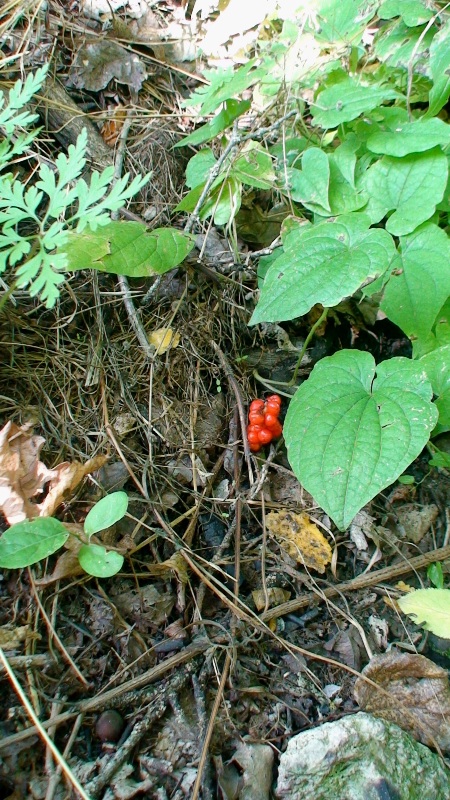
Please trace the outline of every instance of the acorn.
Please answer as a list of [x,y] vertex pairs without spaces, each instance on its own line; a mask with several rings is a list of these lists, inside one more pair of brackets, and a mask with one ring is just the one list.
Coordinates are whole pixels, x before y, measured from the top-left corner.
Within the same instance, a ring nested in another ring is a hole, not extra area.
[[107,710],[102,713],[97,720],[95,728],[96,734],[102,742],[117,742],[119,739],[123,731],[125,723],[123,718],[120,713],[114,710]]

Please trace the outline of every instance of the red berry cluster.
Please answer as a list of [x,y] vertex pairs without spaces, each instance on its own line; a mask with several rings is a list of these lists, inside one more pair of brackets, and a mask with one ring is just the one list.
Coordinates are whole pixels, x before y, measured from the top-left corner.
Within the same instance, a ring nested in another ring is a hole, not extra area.
[[263,445],[269,444],[272,440],[280,437],[282,433],[282,426],[279,420],[279,416],[281,407],[281,400],[279,396],[275,394],[268,397],[266,401],[258,399],[254,400],[250,405],[249,414],[249,424],[247,428],[247,436],[251,452],[258,452]]

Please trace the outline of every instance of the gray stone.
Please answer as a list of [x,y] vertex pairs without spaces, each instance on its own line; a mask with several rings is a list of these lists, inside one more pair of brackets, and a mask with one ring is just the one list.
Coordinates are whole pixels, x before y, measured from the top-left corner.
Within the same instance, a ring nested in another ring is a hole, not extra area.
[[301,733],[290,740],[286,752],[281,756],[277,789],[277,797],[292,800],[450,800],[450,772],[446,770],[438,756],[393,723],[389,723],[361,712],[332,723],[326,723],[314,729]]

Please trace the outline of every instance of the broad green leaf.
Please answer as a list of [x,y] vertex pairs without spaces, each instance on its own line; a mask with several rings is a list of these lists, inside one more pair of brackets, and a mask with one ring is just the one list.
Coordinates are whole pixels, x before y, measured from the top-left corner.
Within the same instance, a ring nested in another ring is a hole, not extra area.
[[211,169],[216,163],[216,159],[213,152],[210,148],[204,148],[193,156],[188,163],[186,169],[186,184],[191,189],[195,188],[206,181],[209,175]]
[[386,0],[381,5],[378,11],[378,16],[382,19],[390,19],[396,16],[401,16],[405,24],[410,27],[416,26],[426,22],[433,16],[432,11],[426,7],[422,0]]
[[185,137],[175,145],[175,148],[186,146],[196,146],[213,139],[230,126],[234,120],[249,110],[251,104],[249,100],[239,101],[231,99],[225,103],[225,107],[210,121],[196,130],[191,134]]
[[415,339],[428,337],[439,312],[450,293],[450,242],[445,231],[430,223],[425,223],[411,235],[400,238],[399,256],[394,265],[395,269],[385,287],[381,308],[386,313],[390,320],[400,327],[408,336]]
[[[102,271],[132,277],[147,276],[164,273],[181,263],[194,247],[194,237],[172,228],[160,228],[149,232],[144,224],[136,222],[113,222],[96,232],[86,231],[82,234],[70,232],[64,252],[68,260],[66,270],[71,271],[93,268]],[[94,257],[97,247],[99,252]],[[108,252],[104,252],[107,246]]]
[[397,126],[394,130],[379,131],[367,139],[367,148],[375,153],[398,157],[402,157],[411,153],[424,152],[440,145],[444,148],[450,144],[450,126],[437,117],[432,119],[423,119]]
[[89,545],[83,545],[80,549],[78,555],[79,562],[82,568],[89,574],[95,577],[104,578],[111,577],[119,572],[122,567],[125,558],[120,554],[114,551],[107,551],[104,547],[94,544]]
[[387,63],[390,67],[408,69],[409,65],[413,64],[415,71],[420,70],[421,74],[429,75],[429,49],[435,34],[435,28],[425,30],[426,26],[416,26],[412,28],[405,25],[402,20],[397,20],[387,31],[384,26],[379,31],[374,43],[373,54],[381,61]]
[[118,491],[105,496],[94,505],[85,518],[84,527],[84,531],[89,537],[96,533],[113,525],[124,517],[128,507],[128,497],[126,493],[122,491]]
[[206,86],[200,86],[184,103],[185,107],[200,104],[199,113],[204,116],[208,115],[224,102],[246,90],[265,75],[264,69],[255,68],[255,59],[249,61],[244,65],[235,70],[231,67],[223,69],[204,70],[203,75],[210,83]]
[[439,148],[422,153],[416,153],[400,158],[385,156],[364,173],[360,185],[368,194],[369,200],[365,210],[374,224],[380,221],[391,211],[395,212],[387,219],[386,228],[392,235],[403,236],[413,231],[432,216],[438,203],[442,200],[447,183],[448,169],[447,158]]
[[419,454],[427,442],[439,414],[431,402],[432,388],[419,364],[405,358],[393,358],[376,366],[373,357],[367,352],[344,350],[320,361],[314,368],[309,378],[299,387],[290,404],[284,427],[284,434],[290,463],[299,481],[329,515],[340,530],[345,530],[359,510],[381,491],[395,481]]
[[203,219],[213,215],[215,225],[226,225],[234,218],[239,210],[241,204],[242,184],[231,175],[219,186],[210,193],[200,212],[200,218]]
[[272,159],[270,156],[259,143],[250,140],[245,146],[239,157],[232,165],[231,175],[244,184],[257,188],[264,189],[271,189],[275,181],[275,174]]
[[309,209],[323,215],[331,215],[331,210],[329,205],[328,196],[330,173],[328,158],[324,151],[318,148],[312,147],[304,152],[301,160],[302,170],[294,168],[289,168],[281,175],[287,174],[288,186],[282,190],[296,202],[300,203]]
[[397,600],[398,605],[404,613],[415,617],[414,622],[442,638],[450,638],[450,590],[443,589],[427,588],[429,589],[420,589],[409,593]]
[[428,353],[420,358],[419,362],[426,372],[433,389],[434,395],[439,396],[450,388],[450,344],[446,344]]
[[448,388],[436,399],[435,404],[439,414],[439,419],[433,431],[433,436],[449,431],[450,431],[450,388]]
[[51,517],[41,517],[30,521],[28,520],[13,525],[3,533],[0,539],[0,567],[11,569],[22,568],[33,564],[51,555],[63,546],[69,536],[69,532],[61,522]]
[[446,105],[450,95],[450,21],[447,20],[445,24],[436,35],[430,45],[429,52],[429,62],[433,85],[429,94],[429,108],[426,116],[434,116]]
[[324,128],[334,128],[344,122],[348,122],[373,109],[388,100],[392,100],[403,97],[400,93],[387,86],[375,84],[362,84],[352,77],[348,77],[334,85],[321,91],[312,107],[313,123]]
[[362,190],[358,190],[349,182],[341,171],[338,159],[332,153],[328,156],[330,169],[329,204],[333,215],[347,214],[362,209],[367,203],[368,197]]
[[439,418],[436,426],[433,432],[433,436],[443,433],[450,430],[450,344],[445,344],[428,353],[420,358],[419,363],[425,370],[432,387],[434,393],[437,397],[435,404],[439,413]]
[[318,302],[326,307],[337,305],[343,298],[351,295],[364,284],[374,279],[387,270],[396,253],[392,237],[382,229],[369,229],[369,221],[365,214],[351,214],[337,219],[306,226],[297,225],[283,240],[284,252],[268,270],[259,301],[251,319],[250,325],[265,321],[272,322],[294,319],[305,314]]
[[321,0],[318,9],[317,19],[314,32],[317,39],[328,42],[343,42],[348,43],[354,41],[358,42],[370,19],[374,16],[379,0],[372,0],[368,2],[360,0]]

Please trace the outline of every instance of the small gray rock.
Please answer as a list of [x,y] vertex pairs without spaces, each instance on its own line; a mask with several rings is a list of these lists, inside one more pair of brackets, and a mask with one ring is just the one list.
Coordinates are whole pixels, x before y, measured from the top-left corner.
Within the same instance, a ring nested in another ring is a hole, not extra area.
[[277,789],[277,797],[292,800],[447,800],[450,796],[450,775],[436,755],[394,724],[361,712],[299,734],[290,740],[286,752],[281,756]]

